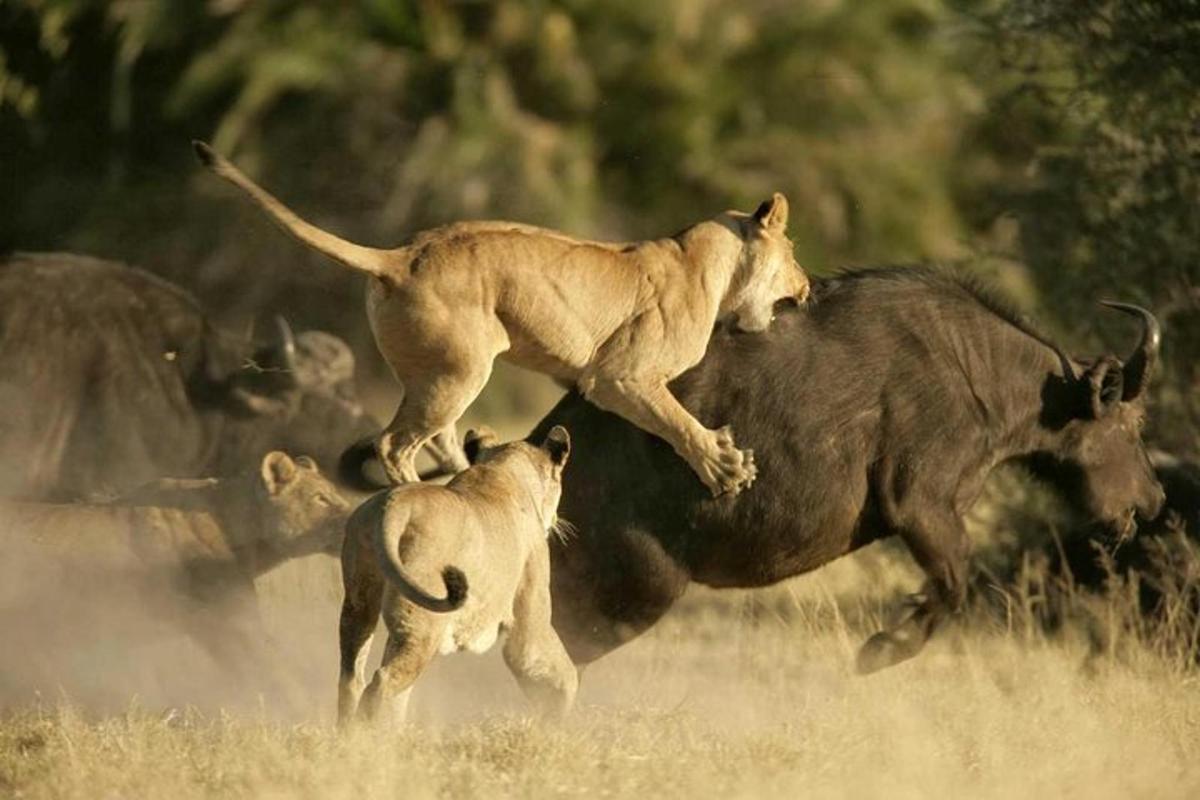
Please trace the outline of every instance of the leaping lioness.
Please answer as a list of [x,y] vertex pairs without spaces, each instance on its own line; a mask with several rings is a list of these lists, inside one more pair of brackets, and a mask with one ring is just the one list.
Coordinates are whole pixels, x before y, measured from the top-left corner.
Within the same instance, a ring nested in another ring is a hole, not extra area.
[[756,477],[751,450],[738,450],[728,426],[710,431],[688,413],[668,390],[667,383],[700,361],[717,318],[731,317],[743,331],[762,331],[769,325],[777,300],[806,301],[809,281],[795,260],[786,231],[788,200],[778,192],[751,214],[728,211],[669,238],[632,243],[584,241],[559,232],[511,222],[485,221],[455,223],[419,233],[406,245],[388,250],[355,245],[305,222],[204,143],[193,142],[198,157],[210,169],[243,190],[287,231],[304,243],[351,268],[370,275],[366,308],[376,343],[404,390],[397,412],[378,442],[379,455],[391,482],[418,481],[414,460],[423,445],[435,437],[449,469],[465,469],[453,426],[486,384],[496,357],[577,386],[587,399],[667,441],[715,494],[738,492]]

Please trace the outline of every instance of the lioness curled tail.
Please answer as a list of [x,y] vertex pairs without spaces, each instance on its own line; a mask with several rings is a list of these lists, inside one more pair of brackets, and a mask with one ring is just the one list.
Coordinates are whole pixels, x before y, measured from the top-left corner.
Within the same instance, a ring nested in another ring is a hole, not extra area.
[[[562,472],[571,447],[565,428],[554,427],[540,447],[519,441],[493,447],[469,436],[465,449],[473,465],[446,485],[410,484],[379,492],[358,508],[349,519],[342,555],[345,595],[340,622],[339,722],[346,724],[358,713],[376,719],[381,706],[389,707],[392,721],[403,722],[413,682],[436,654],[460,650],[487,651],[505,631],[504,658],[527,696],[546,713],[563,714],[573,702],[578,676],[551,624],[547,535],[556,524]],[[382,662],[364,696],[365,664],[380,613],[389,632]],[[440,585],[444,585],[444,598],[430,594]]]
[[457,223],[419,233],[407,245],[388,250],[355,245],[305,222],[202,142],[193,145],[205,166],[243,190],[287,231],[312,248],[370,277],[366,309],[377,346],[403,388],[401,404],[379,441],[379,455],[392,483],[417,481],[414,457],[431,438],[447,471],[466,467],[454,438],[454,424],[485,385],[497,357],[576,386],[591,402],[666,440],[715,494],[738,492],[756,477],[751,451],[737,449],[730,428],[707,430],[672,396],[666,384],[701,360],[716,319],[729,316],[744,331],[762,331],[770,324],[775,304],[780,300],[806,301],[810,283],[794,259],[786,228],[789,203],[778,192],[751,214],[729,211],[668,238],[632,243],[583,241],[555,231],[510,222],[488,221]]
[[118,592],[162,623],[188,634],[221,664],[237,671],[253,669],[267,639],[258,611],[253,579],[288,559],[319,552],[337,553],[350,507],[310,459],[274,451],[263,457],[259,470],[226,479],[166,480],[154,482],[110,503],[78,504],[0,503],[0,536],[3,540],[6,569],[45,571],[46,596],[36,602],[66,602],[73,613],[90,614]]

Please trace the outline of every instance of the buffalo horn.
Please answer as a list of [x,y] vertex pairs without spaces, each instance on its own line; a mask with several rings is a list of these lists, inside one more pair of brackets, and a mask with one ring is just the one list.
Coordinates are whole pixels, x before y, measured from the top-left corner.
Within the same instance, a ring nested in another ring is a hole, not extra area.
[[1129,401],[1139,397],[1148,384],[1157,361],[1161,342],[1161,326],[1151,312],[1137,305],[1105,301],[1103,305],[1138,318],[1142,326],[1141,338],[1136,349],[1125,361],[1123,372],[1123,400]]
[[281,365],[284,370],[293,376],[296,374],[297,356],[295,337],[289,324],[282,315],[276,315],[275,321],[278,340],[277,344]]

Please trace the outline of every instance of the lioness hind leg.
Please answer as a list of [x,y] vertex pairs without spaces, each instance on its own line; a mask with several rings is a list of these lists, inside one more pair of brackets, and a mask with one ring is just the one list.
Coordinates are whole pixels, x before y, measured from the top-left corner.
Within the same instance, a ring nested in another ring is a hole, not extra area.
[[353,602],[348,596],[343,604],[339,626],[340,644],[340,668],[338,694],[338,725],[344,726],[350,723],[355,717],[366,682],[365,678],[366,664],[379,613],[378,598],[372,608]]
[[[405,388],[404,398],[379,441],[378,454],[391,482],[398,484],[420,480],[415,465],[416,456],[426,443],[437,436],[439,447],[434,448],[435,457],[442,462],[441,450],[446,449],[447,441],[458,442],[453,433],[453,426],[479,394],[488,381],[496,353],[483,349],[438,365],[443,371],[436,374],[403,375],[397,369],[397,374]],[[450,455],[450,461],[456,470],[466,468],[465,459],[461,455],[456,459]]]
[[404,611],[389,614],[385,610],[385,622],[390,632],[381,664],[362,697],[358,716],[381,724],[395,726],[402,725],[406,718],[408,702],[412,687],[418,677],[435,656],[444,624],[425,625],[423,618],[415,621],[408,619]]
[[354,719],[365,685],[366,664],[377,623],[380,616],[384,589],[384,580],[371,548],[363,545],[368,533],[362,520],[356,516],[348,524],[341,557],[344,597],[339,622],[340,669],[338,691],[338,725],[345,726]]
[[437,433],[428,443],[427,448],[437,463],[440,470],[444,473],[455,474],[464,470],[470,466],[463,447],[458,438],[455,424],[450,424]]
[[669,443],[680,456],[686,460],[715,497],[726,493],[734,494],[751,485],[756,476],[752,450],[739,450],[728,426],[714,431],[705,428],[678,401],[663,382],[598,378],[580,383],[585,397],[600,408],[617,414]]

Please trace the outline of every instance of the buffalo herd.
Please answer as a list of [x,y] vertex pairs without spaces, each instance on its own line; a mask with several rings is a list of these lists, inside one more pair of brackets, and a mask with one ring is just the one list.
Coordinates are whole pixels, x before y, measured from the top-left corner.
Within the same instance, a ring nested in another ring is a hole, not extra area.
[[[805,306],[781,305],[768,331],[750,334],[717,326],[702,362],[673,382],[671,392],[709,429],[730,424],[759,464],[758,480],[748,491],[714,498],[666,443],[569,392],[529,434],[537,442],[556,424],[570,431],[574,453],[565,470],[560,513],[578,531],[568,539],[551,538],[553,623],[576,665],[592,662],[653,626],[693,582],[713,587],[761,587],[805,573],[883,537],[899,537],[928,579],[902,619],[868,639],[858,654],[857,668],[867,673],[910,658],[967,597],[970,546],[963,520],[994,467],[1021,463],[1113,539],[1128,539],[1139,520],[1160,520],[1166,484],[1174,521],[1197,513],[1200,479],[1184,465],[1153,465],[1140,435],[1162,336],[1156,319],[1143,308],[1118,303],[1097,314],[1097,326],[1123,315],[1137,322],[1139,333],[1127,352],[1077,360],[977,283],[936,269],[892,268],[848,272],[814,282]],[[77,254],[17,254],[0,262],[0,490],[7,502],[74,503],[137,502],[136,488],[156,479],[222,478],[255,469],[270,450],[308,455],[347,492],[371,487],[364,463],[381,426],[365,412],[357,396],[354,355],[343,340],[321,331],[293,332],[284,319],[272,320],[256,340],[222,331],[189,292],[140,269]],[[1087,551],[1067,550],[1080,577],[1091,576]]]

